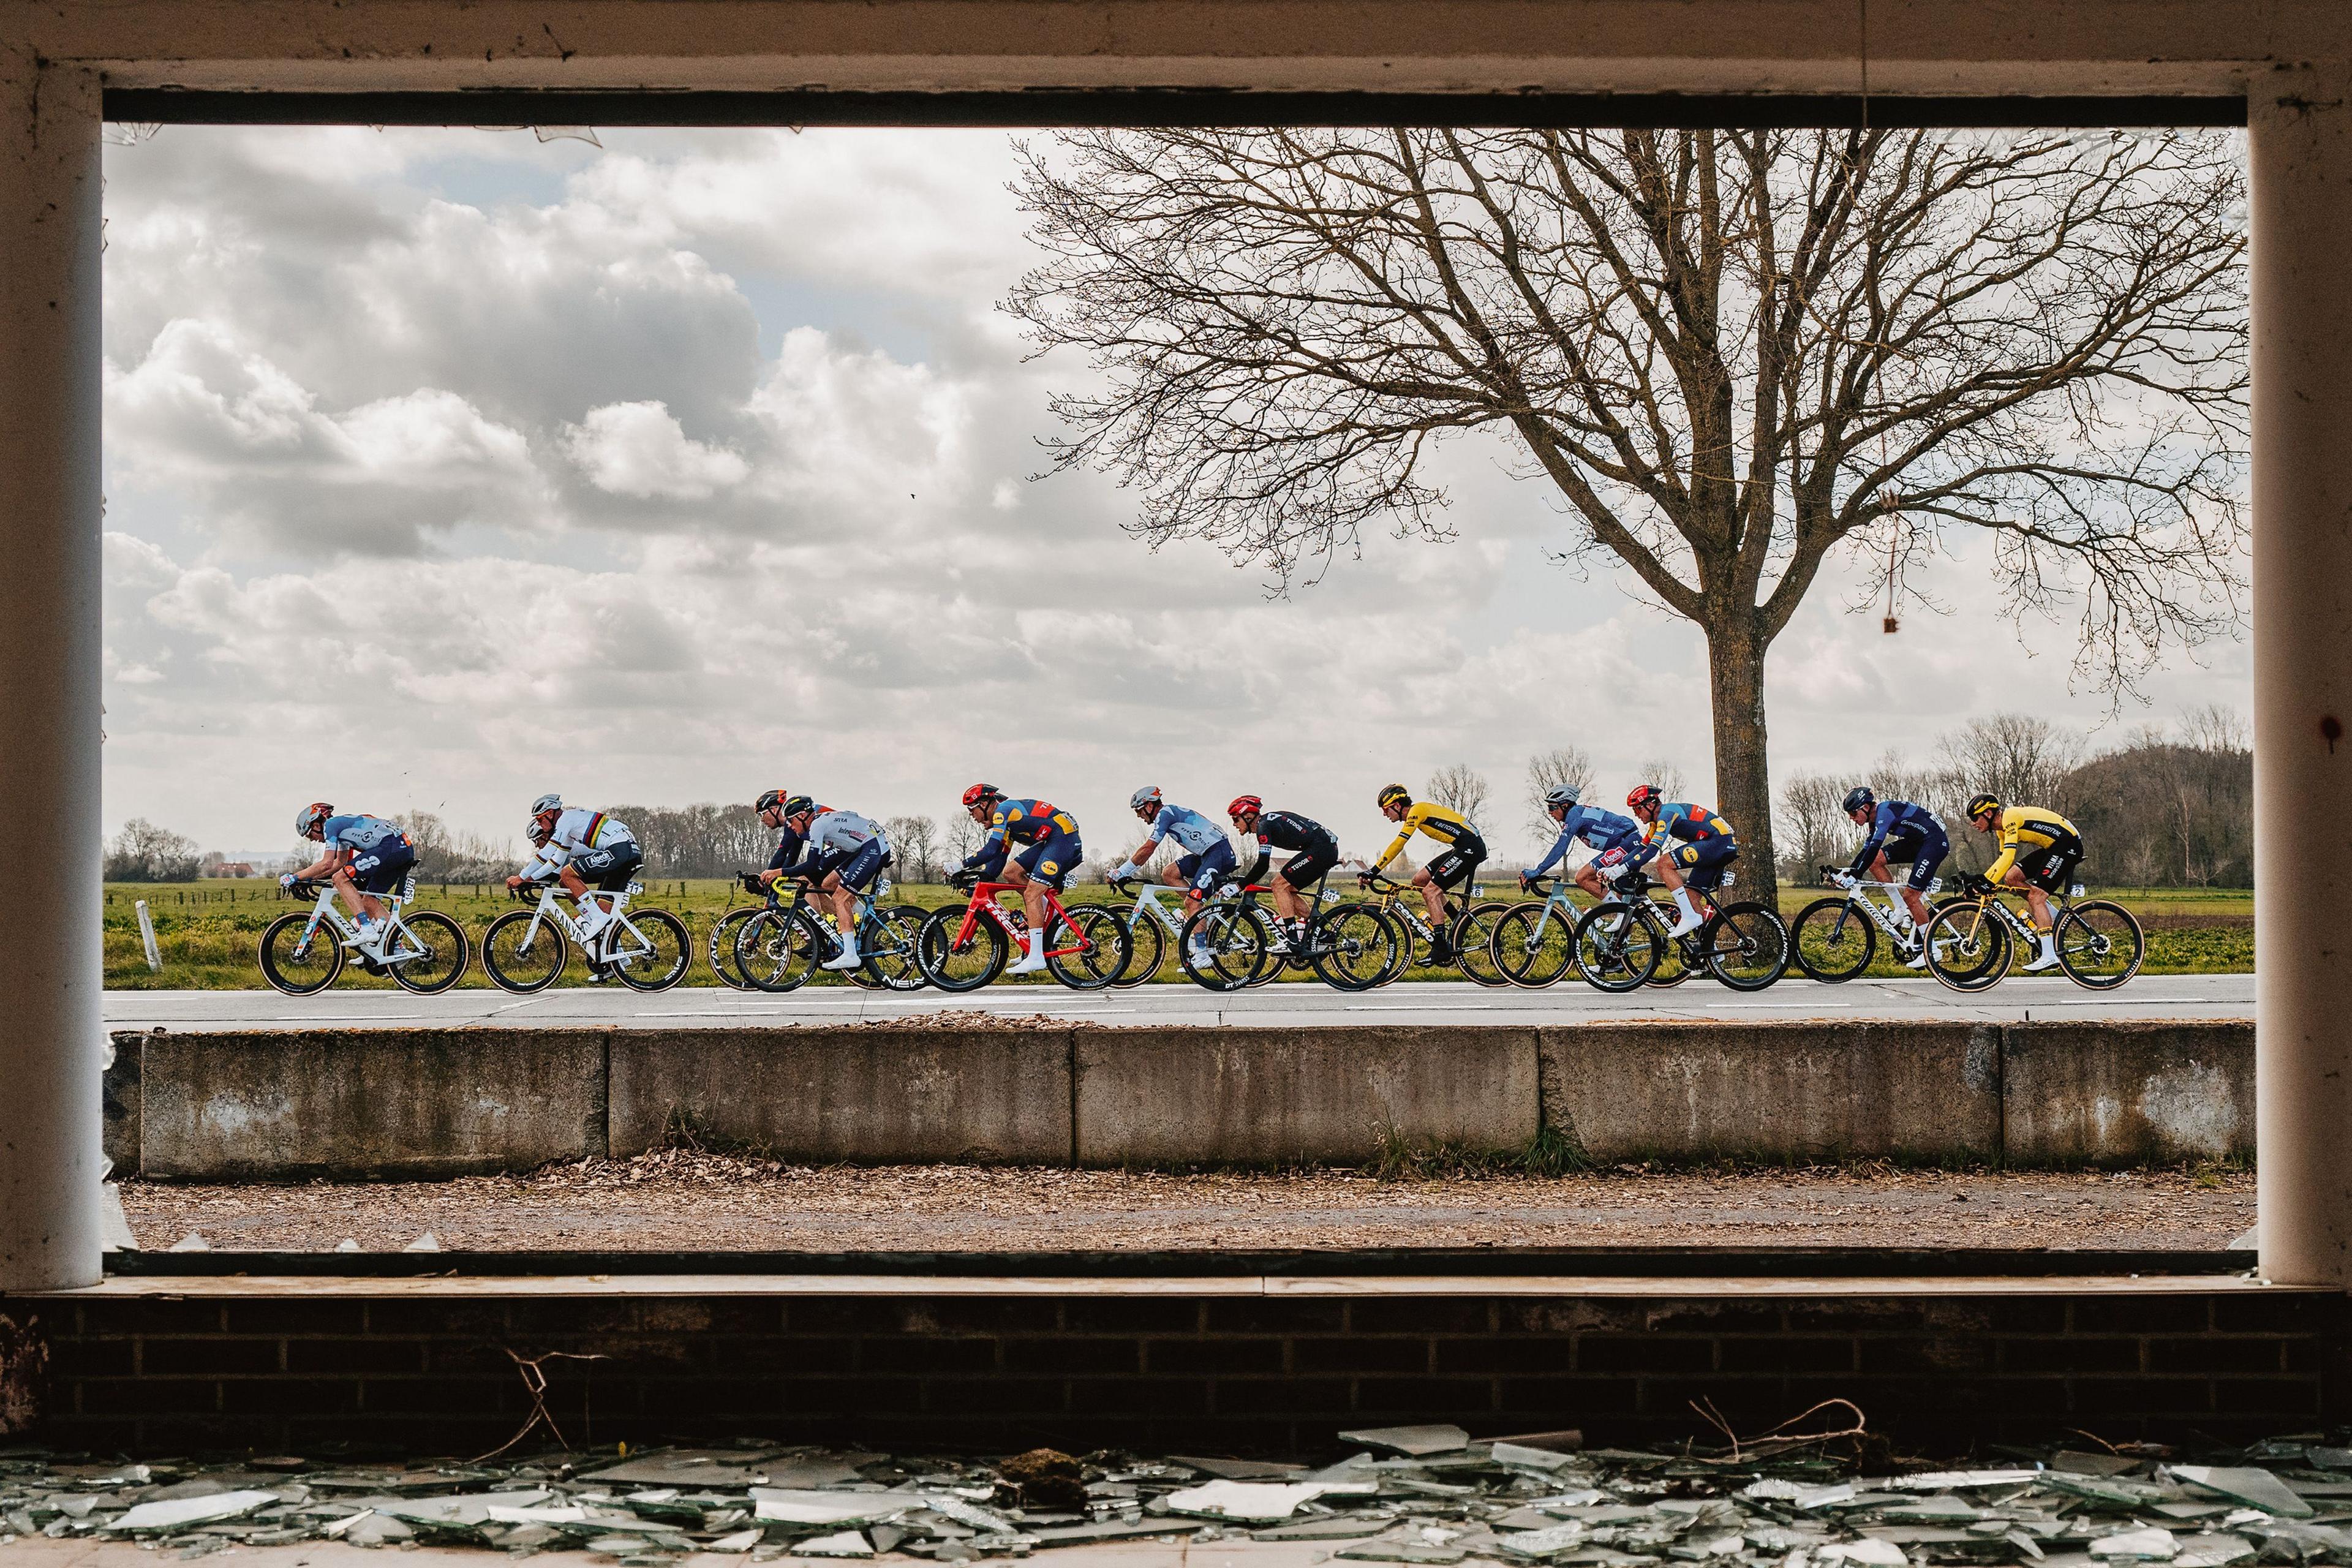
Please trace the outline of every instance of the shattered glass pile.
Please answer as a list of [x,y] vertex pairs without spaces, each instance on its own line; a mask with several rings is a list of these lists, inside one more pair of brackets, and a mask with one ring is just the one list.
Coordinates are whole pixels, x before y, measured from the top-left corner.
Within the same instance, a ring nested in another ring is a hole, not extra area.
[[[1455,1426],[1416,1426],[1340,1434],[1348,1458],[1324,1468],[1217,1458],[1029,1452],[991,1463],[761,1445],[381,1467],[292,1457],[110,1465],[28,1450],[0,1450],[0,1543],[24,1536],[134,1540],[186,1559],[223,1548],[332,1539],[361,1545],[459,1545],[509,1552],[582,1551],[646,1568],[695,1551],[827,1559],[901,1554],[950,1562],[1128,1538],[1319,1542],[1338,1560],[1412,1563],[1717,1564],[1718,1568],[1897,1568],[1909,1563],[2019,1564],[2022,1568],[2220,1568],[2223,1563],[2352,1563],[2352,1448],[2312,1435],[2195,1456],[2147,1445],[2095,1453],[1998,1447],[1989,1468],[1940,1469],[1892,1460],[1882,1442],[1777,1443],[1734,1451],[1580,1450],[1574,1433],[1477,1442]],[[1831,1450],[1862,1454],[1870,1475]]]

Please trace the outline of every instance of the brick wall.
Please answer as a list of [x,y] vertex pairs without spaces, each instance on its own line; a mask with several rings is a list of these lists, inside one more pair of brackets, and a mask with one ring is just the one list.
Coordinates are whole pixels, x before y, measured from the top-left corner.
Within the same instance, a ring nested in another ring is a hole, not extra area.
[[2345,1299],[2326,1293],[2221,1287],[2210,1292],[2137,1290],[2120,1281],[2078,1289],[1880,1295],[1620,1294],[1244,1295],[1201,1293],[683,1295],[456,1297],[278,1293],[246,1298],[121,1295],[0,1302],[0,1311],[40,1314],[54,1352],[47,1409],[51,1441],[105,1449],[296,1448],[337,1439],[437,1452],[486,1450],[511,1436],[530,1407],[508,1350],[605,1357],[548,1363],[552,1407],[572,1441],[746,1435],[985,1451],[1039,1443],[1315,1454],[1349,1425],[1451,1419],[1484,1435],[1580,1426],[1596,1441],[1680,1436],[1703,1429],[1687,1402],[1705,1396],[1741,1430],[1762,1429],[1823,1398],[1853,1399],[1877,1426],[1926,1448],[2087,1427],[2105,1436],[2253,1435],[2306,1428],[2332,1413],[2324,1385],[2344,1342]]

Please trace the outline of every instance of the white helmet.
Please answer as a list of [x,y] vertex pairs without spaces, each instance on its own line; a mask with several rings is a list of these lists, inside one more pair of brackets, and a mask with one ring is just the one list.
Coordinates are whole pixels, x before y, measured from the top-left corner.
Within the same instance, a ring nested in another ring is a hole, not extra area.
[[1161,792],[1156,785],[1144,785],[1136,790],[1129,799],[1130,810],[1139,814],[1148,809],[1156,809],[1162,805]]
[[548,812],[562,810],[563,804],[559,794],[550,793],[538,797],[530,808],[533,817]]

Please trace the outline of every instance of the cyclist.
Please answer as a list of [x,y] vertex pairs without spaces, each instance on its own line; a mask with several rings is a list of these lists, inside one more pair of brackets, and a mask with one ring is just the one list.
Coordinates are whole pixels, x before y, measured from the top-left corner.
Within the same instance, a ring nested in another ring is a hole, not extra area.
[[[1145,840],[1127,858],[1111,868],[1108,879],[1115,888],[1130,877],[1138,876],[1165,839],[1173,838],[1184,853],[1163,871],[1163,881],[1183,889],[1187,914],[1196,911],[1209,890],[1221,879],[1231,879],[1237,860],[1228,837],[1199,812],[1166,803],[1158,786],[1147,785],[1136,790],[1130,799],[1130,809],[1150,826]],[[1204,937],[1195,942],[1195,961],[1205,960],[1208,952]]]
[[[1078,826],[1069,814],[1043,800],[1008,798],[996,786],[981,782],[965,790],[961,798],[968,816],[990,830],[976,851],[966,859],[959,875],[979,880],[1002,880],[1022,890],[1028,924],[1027,955],[1003,971],[1008,976],[1044,971],[1047,890],[1058,892],[1085,858]],[[1028,846],[1017,855],[1013,853],[1014,844]]]
[[591,942],[610,917],[595,893],[623,891],[643,862],[643,853],[629,827],[605,813],[565,807],[559,795],[548,793],[533,802],[528,836],[537,853],[521,872],[506,879],[510,889],[553,877],[581,908],[580,931],[583,944]]
[[1415,802],[1404,785],[1395,783],[1381,789],[1376,799],[1382,816],[1401,827],[1398,835],[1374,866],[1359,877],[1366,884],[1401,853],[1418,831],[1445,845],[1446,848],[1413,874],[1412,884],[1421,891],[1434,933],[1431,962],[1439,965],[1454,960],[1445,890],[1469,882],[1487,856],[1486,845],[1472,825],[1460,814],[1433,802]]
[[297,880],[331,879],[341,900],[355,917],[358,945],[364,958],[382,959],[381,943],[388,930],[385,909],[377,895],[394,890],[415,862],[415,847],[394,822],[361,814],[335,815],[331,804],[316,801],[297,815],[297,836],[324,845],[320,858],[307,868],[280,877],[280,886],[290,889]]
[[2040,973],[2058,964],[2049,891],[2068,884],[2086,848],[2078,830],[2067,818],[2043,808],[2004,805],[1989,794],[1978,794],[1966,804],[1966,816],[1980,831],[1999,835],[2000,853],[1980,879],[1981,884],[2022,889],[2041,942],[2038,957],[2023,966],[2022,973]]
[[775,874],[805,879],[829,898],[841,938],[841,951],[821,966],[840,972],[856,968],[864,961],[859,950],[857,894],[869,891],[893,855],[888,839],[879,826],[854,812],[818,806],[806,795],[793,795],[781,804],[781,811],[788,831],[807,844],[808,856]]
[[1738,852],[1733,826],[1720,816],[1691,803],[1666,803],[1654,784],[1641,784],[1628,794],[1626,805],[1644,830],[1644,844],[1636,866],[1654,856],[1659,881],[1670,890],[1679,916],[1668,934],[1678,937],[1697,930],[1705,919],[1688,895],[1691,888],[1708,892],[1720,884],[1723,869]]
[[[1941,821],[1927,806],[1899,800],[1878,801],[1869,785],[1857,785],[1845,795],[1843,807],[1853,821],[1872,830],[1848,868],[1849,875],[1891,882],[1890,862],[1908,862],[1911,868],[1902,889],[1903,901],[1912,920],[1914,932],[1924,931],[1931,915],[1924,894],[1950,849],[1947,832]],[[1908,968],[1925,970],[1927,961],[1923,948],[1906,962]]]
[[1578,886],[1597,900],[1609,897],[1604,879],[1638,863],[1643,837],[1641,826],[1630,818],[1593,806],[1580,804],[1578,789],[1564,784],[1547,792],[1543,809],[1561,828],[1553,847],[1538,865],[1519,872],[1519,886],[1524,890],[1568,854],[1572,845],[1580,840],[1597,853],[1572,875]]
[[788,825],[785,809],[786,803],[793,798],[788,791],[780,788],[763,791],[755,800],[755,809],[762,826],[780,834],[767,868],[758,874],[757,881],[763,887],[772,887],[776,880],[802,859],[804,847],[803,835]]
[[1247,840],[1255,840],[1255,859],[1236,879],[1247,885],[1264,879],[1276,848],[1293,852],[1269,886],[1292,954],[1307,951],[1306,890],[1324,879],[1337,863],[1339,852],[1336,836],[1319,824],[1292,812],[1266,812],[1259,796],[1244,794],[1228,804],[1228,816]]

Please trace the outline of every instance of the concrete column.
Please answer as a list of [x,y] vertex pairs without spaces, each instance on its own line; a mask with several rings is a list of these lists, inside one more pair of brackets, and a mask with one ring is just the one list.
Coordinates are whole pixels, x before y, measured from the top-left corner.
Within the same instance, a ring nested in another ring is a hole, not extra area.
[[95,76],[85,70],[40,67],[21,48],[0,44],[0,1291],[92,1283],[100,1276],[100,741],[101,583],[100,98]]
[[2253,595],[2256,822],[2258,1221],[2263,1276],[2281,1283],[2352,1285],[2352,921],[2344,906],[2352,880],[2352,64],[2256,72],[2248,94],[2251,155]]

